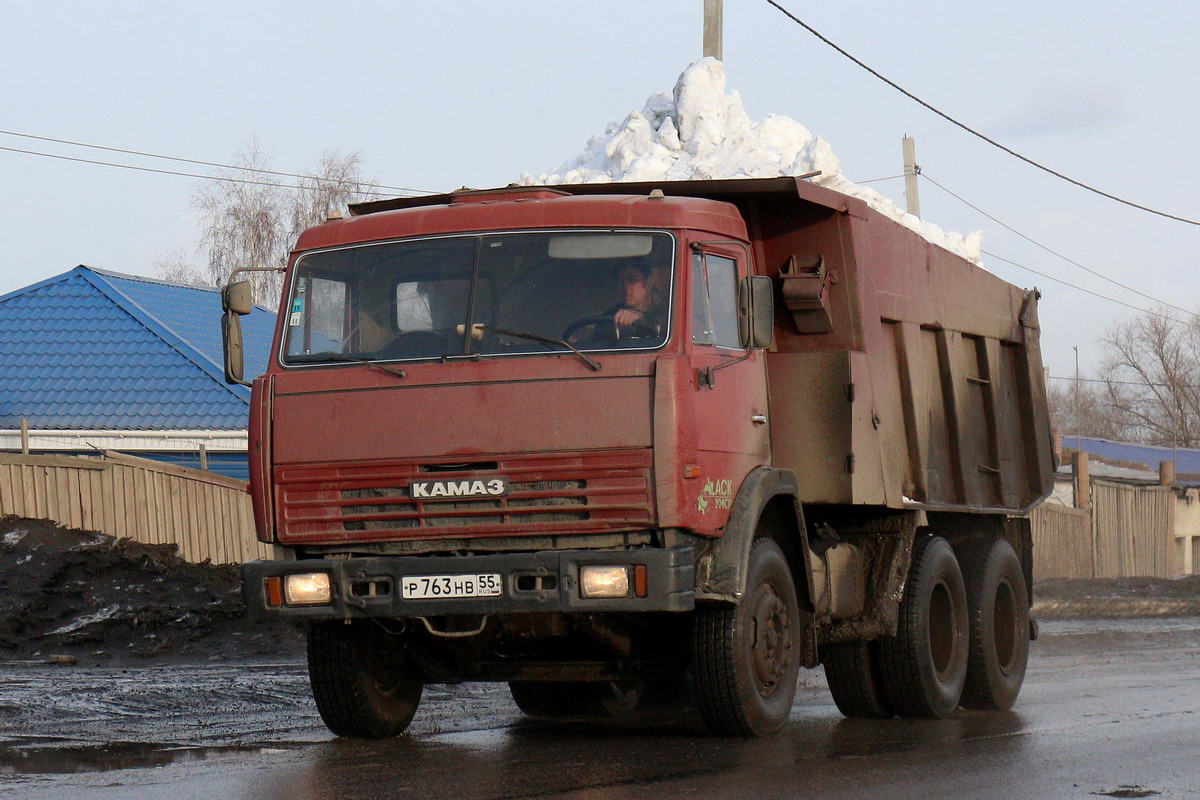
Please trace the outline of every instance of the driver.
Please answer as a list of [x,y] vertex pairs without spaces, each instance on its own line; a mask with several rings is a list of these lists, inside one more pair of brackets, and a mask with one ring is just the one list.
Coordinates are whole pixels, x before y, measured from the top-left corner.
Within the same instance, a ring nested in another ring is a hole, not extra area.
[[635,328],[647,328],[655,333],[661,333],[663,314],[662,304],[656,287],[653,282],[648,268],[640,264],[623,266],[617,273],[620,302],[606,313],[611,315],[618,330],[622,332],[635,333]]

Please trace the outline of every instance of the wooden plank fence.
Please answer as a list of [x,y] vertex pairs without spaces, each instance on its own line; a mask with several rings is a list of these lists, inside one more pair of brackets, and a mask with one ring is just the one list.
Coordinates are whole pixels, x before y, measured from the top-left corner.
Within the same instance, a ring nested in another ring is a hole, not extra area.
[[[0,514],[52,520],[62,525],[155,544],[176,543],[181,557],[193,562],[234,563],[271,556],[270,547],[256,540],[247,483],[205,471],[184,468],[108,451],[101,456],[83,457],[0,453]],[[1200,568],[1200,545],[1177,546],[1174,528],[1175,493],[1167,487],[1136,487],[1093,480],[1091,511],[1046,502],[1030,515],[1034,546],[1034,578],[1170,577],[1181,572],[1193,572],[1191,560]]]
[[1091,529],[1091,516],[1088,511],[1048,501],[1037,508],[1030,516],[1033,541],[1034,567],[1034,579],[1059,578],[1094,578],[1094,553]]
[[270,547],[256,540],[250,500],[245,482],[209,472],[185,468],[108,451],[101,456],[85,457],[0,453],[0,514],[52,520],[62,525],[153,544],[177,544],[180,556],[192,562],[235,563],[270,556]]
[[1172,513],[1175,503],[1175,493],[1168,487],[1138,487],[1094,481],[1092,487],[1092,508],[1095,555],[1095,578],[1108,578],[1139,576],[1170,577],[1173,534]]
[[1034,579],[1071,578],[1171,577],[1189,571],[1188,566],[1176,553],[1175,511],[1177,499],[1176,490],[1166,486],[1138,486],[1091,480],[1091,509],[1071,508],[1048,500],[1030,514],[1034,543]]

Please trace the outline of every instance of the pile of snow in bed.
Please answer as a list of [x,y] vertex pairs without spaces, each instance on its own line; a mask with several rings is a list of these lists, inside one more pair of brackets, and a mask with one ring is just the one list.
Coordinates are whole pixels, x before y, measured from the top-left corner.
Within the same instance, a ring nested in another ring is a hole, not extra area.
[[691,64],[680,76],[671,94],[657,93],[649,98],[641,112],[631,112],[622,123],[611,123],[603,134],[592,136],[583,152],[553,171],[535,175],[524,173],[520,182],[529,185],[634,181],[755,178],[803,175],[819,171],[813,182],[830,189],[863,199],[875,209],[922,235],[928,240],[975,262],[980,262],[981,232],[966,235],[947,232],[906,212],[895,203],[872,189],[852,183],[842,175],[840,163],[828,143],[791,118],[772,114],[757,123],[750,120],[736,91],[726,95],[726,82],[722,64],[711,57]]

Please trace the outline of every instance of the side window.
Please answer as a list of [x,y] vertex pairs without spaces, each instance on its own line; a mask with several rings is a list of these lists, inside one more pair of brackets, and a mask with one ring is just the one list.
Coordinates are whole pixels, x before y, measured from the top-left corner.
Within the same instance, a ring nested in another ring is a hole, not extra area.
[[341,281],[310,277],[303,280],[297,287],[290,311],[288,324],[293,330],[288,339],[288,355],[312,353],[332,352],[336,353],[344,350],[348,333],[346,329],[348,292],[347,284]]
[[693,343],[738,349],[742,348],[739,335],[737,297],[737,264],[734,259],[709,253],[703,254],[693,255],[693,290],[692,303]]
[[421,284],[416,281],[406,281],[397,283],[396,288],[395,324],[398,331],[427,330],[433,328],[428,293],[421,291]]

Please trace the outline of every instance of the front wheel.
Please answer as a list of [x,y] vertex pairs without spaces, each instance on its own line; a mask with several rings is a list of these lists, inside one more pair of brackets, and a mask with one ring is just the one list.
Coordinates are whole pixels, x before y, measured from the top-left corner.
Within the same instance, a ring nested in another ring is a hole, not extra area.
[[798,604],[789,566],[779,546],[770,539],[759,539],[752,548],[747,576],[746,592],[738,606],[712,606],[696,608],[693,621],[692,658],[697,706],[708,729],[724,736],[763,736],[777,732],[789,718],[798,680],[800,628]]
[[308,663],[311,687],[321,718],[332,732],[343,737],[379,739],[398,735],[406,729],[415,714],[423,690],[424,678],[418,668],[407,658],[402,639],[365,620],[357,620],[347,624],[340,621],[312,623],[308,630]]
[[953,549],[944,538],[929,537],[916,542],[908,583],[901,605],[896,636],[879,639],[880,665],[887,696],[896,714],[904,718],[945,718],[952,714],[960,701],[967,669],[968,639],[967,600],[961,571]]

